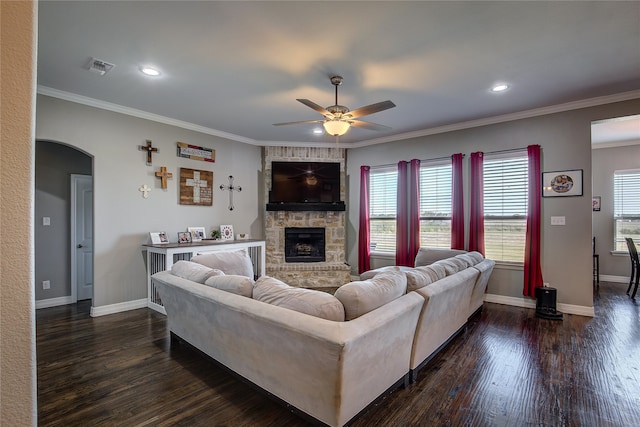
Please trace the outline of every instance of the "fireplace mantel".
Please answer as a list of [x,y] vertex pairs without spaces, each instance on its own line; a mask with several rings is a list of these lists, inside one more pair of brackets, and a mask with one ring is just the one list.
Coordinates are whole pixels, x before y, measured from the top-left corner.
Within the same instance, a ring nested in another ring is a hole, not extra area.
[[312,212],[333,211],[346,211],[346,206],[344,202],[312,202],[306,203],[282,202],[280,203],[267,203],[266,208],[267,211],[290,211],[301,212],[308,211]]

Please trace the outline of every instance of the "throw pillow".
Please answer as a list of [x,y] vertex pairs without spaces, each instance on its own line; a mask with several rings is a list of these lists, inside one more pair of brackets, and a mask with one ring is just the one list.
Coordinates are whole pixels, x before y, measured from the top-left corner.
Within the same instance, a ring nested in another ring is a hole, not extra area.
[[221,290],[250,298],[252,297],[254,282],[251,278],[239,275],[223,275],[210,277],[204,282],[204,284]]
[[177,276],[199,283],[204,284],[207,279],[211,277],[224,275],[224,273],[217,269],[210,268],[200,264],[188,261],[181,260],[173,264],[171,269],[171,273]]
[[335,297],[342,302],[344,307],[346,320],[350,320],[354,319],[396,299],[405,294],[407,287],[407,279],[405,273],[398,270],[383,272],[368,280],[351,282],[340,287],[335,293]]
[[204,265],[208,267],[221,270],[228,275],[240,275],[252,278],[254,277],[253,268],[250,257],[248,256],[247,251],[243,249],[244,250],[230,251],[225,251],[215,252],[198,255],[192,258],[191,261]]
[[325,292],[302,288],[292,287],[275,278],[267,276],[262,276],[255,283],[253,291],[253,299],[313,316],[334,321],[344,321],[345,313],[342,303],[336,298],[330,294]]

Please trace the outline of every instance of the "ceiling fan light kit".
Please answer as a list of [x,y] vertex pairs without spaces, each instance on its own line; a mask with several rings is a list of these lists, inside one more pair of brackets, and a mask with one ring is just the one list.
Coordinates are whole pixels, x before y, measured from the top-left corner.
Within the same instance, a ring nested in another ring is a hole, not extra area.
[[335,120],[328,120],[323,123],[324,130],[329,134],[333,136],[341,136],[345,134],[349,129],[350,125],[347,121]]
[[335,87],[335,104],[325,108],[307,99],[296,99],[301,103],[311,108],[320,113],[324,116],[324,120],[310,120],[291,122],[277,123],[273,126],[278,126],[296,124],[322,123],[325,130],[329,135],[336,136],[341,136],[345,134],[351,126],[364,128],[377,131],[390,129],[389,127],[354,119],[395,107],[394,103],[390,101],[386,101],[380,102],[356,109],[352,111],[348,108],[338,104],[338,87],[342,84],[343,78],[340,76],[333,76],[329,79]]

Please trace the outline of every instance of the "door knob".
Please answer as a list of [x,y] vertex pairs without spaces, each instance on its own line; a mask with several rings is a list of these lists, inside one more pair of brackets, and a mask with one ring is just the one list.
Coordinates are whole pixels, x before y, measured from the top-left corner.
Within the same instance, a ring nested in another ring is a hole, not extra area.
[[83,248],[83,245],[82,244],[78,244],[77,247],[78,248]]

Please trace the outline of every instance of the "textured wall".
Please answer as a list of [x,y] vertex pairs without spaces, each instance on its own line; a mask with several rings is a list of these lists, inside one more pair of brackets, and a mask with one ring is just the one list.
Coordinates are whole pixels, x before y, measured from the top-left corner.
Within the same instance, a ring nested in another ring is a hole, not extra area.
[[1,201],[0,212],[0,424],[10,426],[36,425],[37,418],[33,276],[33,230],[34,158],[34,128],[33,124],[35,92],[36,23],[37,3],[23,1],[0,1],[0,37],[2,41],[0,62],[1,102],[0,134],[1,141],[0,162],[1,169],[0,188]]

